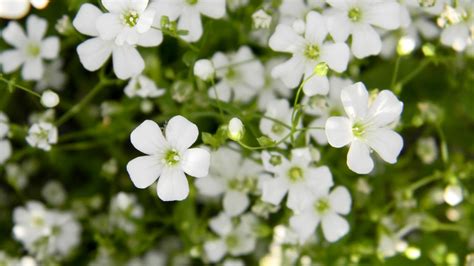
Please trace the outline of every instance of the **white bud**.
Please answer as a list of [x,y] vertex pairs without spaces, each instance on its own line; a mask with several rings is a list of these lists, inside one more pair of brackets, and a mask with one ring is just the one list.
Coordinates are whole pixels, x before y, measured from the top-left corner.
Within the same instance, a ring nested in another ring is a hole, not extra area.
[[294,21],[292,25],[292,27],[295,31],[296,32],[299,34],[303,34],[305,31],[305,22],[303,20],[299,19],[299,20]]
[[197,61],[196,60],[194,67],[194,75],[205,81],[209,81],[213,77],[215,73],[215,69],[213,63],[209,60],[205,59],[201,59]]
[[397,53],[402,56],[412,53],[416,46],[416,42],[415,41],[412,37],[408,36],[403,36],[399,41],[397,47]]
[[463,193],[462,188],[458,185],[449,185],[445,188],[443,196],[445,202],[450,205],[453,206],[454,206],[460,203],[463,199]]
[[269,28],[271,23],[272,17],[263,10],[261,9],[257,10],[259,11],[254,12],[252,16],[254,27],[257,29],[265,29]]
[[48,90],[44,92],[41,97],[41,103],[44,107],[48,108],[52,108],[58,105],[60,100],[58,95],[54,92],[50,90]]
[[245,131],[244,126],[240,119],[239,119],[235,117],[229,121],[228,128],[228,137],[231,139],[235,141],[239,141],[243,138]]

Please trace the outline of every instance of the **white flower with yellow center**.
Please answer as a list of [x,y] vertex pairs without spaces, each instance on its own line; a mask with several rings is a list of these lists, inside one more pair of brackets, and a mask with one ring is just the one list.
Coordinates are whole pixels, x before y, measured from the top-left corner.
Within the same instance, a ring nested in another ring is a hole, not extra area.
[[166,127],[164,136],[158,124],[150,120],[146,120],[131,132],[131,141],[134,147],[147,155],[135,158],[127,164],[127,170],[134,185],[138,188],[144,188],[148,187],[158,179],[157,189],[157,193],[160,199],[164,201],[170,201],[183,200],[189,195],[189,186],[185,174],[196,177],[204,177],[208,175],[210,160],[210,155],[207,150],[200,148],[189,148],[197,139],[199,132],[197,126],[183,117],[178,115],[170,119]]
[[30,146],[35,147],[47,151],[51,150],[51,145],[57,143],[58,138],[58,134],[57,129],[53,124],[46,122],[40,122],[32,125],[29,130],[26,140]]
[[403,108],[403,103],[399,101],[391,91],[385,90],[380,92],[373,102],[369,103],[369,95],[367,90],[361,81],[345,88],[341,92],[341,99],[345,112],[348,117],[338,116],[331,117],[326,121],[325,128],[327,139],[330,145],[334,147],[339,148],[350,144],[350,148],[347,156],[347,165],[353,171],[360,174],[366,174],[372,171],[374,163],[370,155],[371,150],[375,150],[380,157],[385,161],[394,165],[403,146],[403,140],[399,134],[392,130],[390,126],[398,121]]

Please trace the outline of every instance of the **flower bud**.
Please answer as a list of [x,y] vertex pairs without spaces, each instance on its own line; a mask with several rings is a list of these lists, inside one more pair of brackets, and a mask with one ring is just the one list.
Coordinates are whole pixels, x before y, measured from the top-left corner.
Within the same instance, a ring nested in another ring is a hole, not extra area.
[[453,184],[455,185],[449,185],[445,188],[443,196],[445,202],[451,206],[454,206],[462,202],[463,198],[463,193],[462,189],[459,185]]
[[215,69],[212,62],[206,59],[202,59],[197,61],[196,62],[194,66],[194,75],[205,81],[209,81],[213,77],[215,73]]
[[254,27],[257,29],[265,29],[269,28],[271,23],[272,17],[263,10],[261,9],[257,10],[259,11],[254,12],[252,16]]
[[48,90],[44,92],[41,97],[41,103],[44,107],[48,108],[52,108],[58,105],[60,100],[58,95],[54,92],[50,90]]
[[235,117],[229,121],[228,128],[228,137],[232,140],[236,141],[240,141],[243,137],[245,133],[245,129],[243,124],[240,119],[239,119]]

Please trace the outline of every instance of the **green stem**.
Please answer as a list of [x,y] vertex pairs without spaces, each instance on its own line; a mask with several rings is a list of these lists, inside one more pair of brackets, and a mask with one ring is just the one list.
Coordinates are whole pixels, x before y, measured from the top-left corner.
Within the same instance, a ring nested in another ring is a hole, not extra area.
[[403,86],[414,78],[422,71],[428,66],[431,61],[429,60],[424,60],[418,67],[409,73],[409,74],[399,81],[399,84]]
[[395,64],[394,71],[392,77],[392,79],[390,87],[392,90],[395,86],[398,75],[399,69],[401,58],[402,57],[398,56],[397,57]]
[[296,116],[297,110],[299,109],[298,104],[301,92],[302,91],[304,86],[308,80],[309,80],[315,75],[317,74],[313,73],[311,75],[304,80],[303,81],[298,88],[297,91],[293,105],[293,108],[291,118],[292,122],[290,135],[291,137],[291,142],[294,143],[294,134],[296,131],[296,125],[298,124],[299,120],[300,119],[295,119],[299,116]]
[[34,91],[23,86],[19,85],[14,82],[14,80],[9,80],[5,78],[4,78],[2,74],[0,74],[0,81],[2,81],[6,83],[7,85],[15,87],[26,92],[39,98],[41,98],[41,95],[38,93]]
[[259,150],[271,148],[277,147],[278,145],[282,143],[291,136],[291,132],[288,134],[283,138],[279,141],[274,143],[274,144],[267,146],[250,146],[240,141],[238,142],[237,143],[243,147],[250,150]]
[[448,163],[449,157],[448,148],[445,135],[443,130],[442,129],[440,124],[436,124],[435,126],[437,131],[440,138],[441,144],[440,142],[441,148],[440,146],[441,153],[441,157],[444,164],[447,165]]

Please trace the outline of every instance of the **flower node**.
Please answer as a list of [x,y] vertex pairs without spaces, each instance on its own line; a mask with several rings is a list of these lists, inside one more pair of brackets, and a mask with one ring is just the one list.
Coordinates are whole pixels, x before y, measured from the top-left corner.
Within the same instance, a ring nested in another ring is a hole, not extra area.
[[167,151],[165,157],[164,156],[164,161],[167,165],[171,166],[175,165],[180,161],[180,157],[178,152],[174,149],[172,149]]
[[328,200],[326,199],[319,199],[315,204],[315,206],[314,206],[317,213],[322,214],[326,213],[330,208],[330,205]]
[[316,60],[319,58],[320,54],[320,49],[318,45],[314,44],[310,45],[307,45],[304,51],[304,56],[312,60]]
[[361,15],[361,11],[358,7],[354,7],[350,9],[348,13],[348,16],[351,21],[354,22],[360,21],[362,14]]
[[293,166],[295,167],[290,168],[289,172],[288,170],[288,175],[291,181],[293,182],[297,182],[303,179],[303,170],[299,167]]

